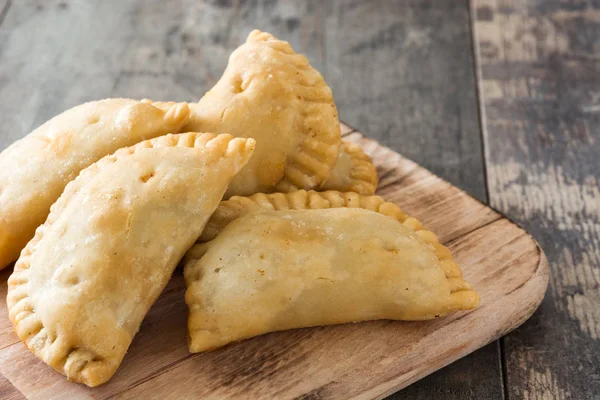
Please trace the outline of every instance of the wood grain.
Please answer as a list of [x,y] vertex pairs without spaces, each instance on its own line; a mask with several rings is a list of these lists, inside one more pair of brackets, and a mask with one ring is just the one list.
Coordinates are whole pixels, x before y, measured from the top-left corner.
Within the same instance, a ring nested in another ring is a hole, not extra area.
[[[297,51],[304,52],[332,85],[341,116],[392,148],[405,154],[481,200],[486,200],[481,145],[478,126],[467,0],[335,1],[236,0],[228,1],[173,0],[168,2],[131,1],[13,0],[0,29],[0,150],[57,113],[82,102],[110,96],[181,100],[197,100],[220,76],[230,53],[242,42],[249,31],[257,27],[289,40]],[[503,390],[498,345],[492,345],[409,389],[401,396],[415,399],[428,398],[434,392],[439,399],[474,398],[501,399]],[[465,380],[472,382],[465,394]]]
[[540,309],[528,323],[505,338],[506,377],[508,398],[553,399],[591,399],[600,396],[600,238],[600,161],[600,29],[600,7],[597,2],[527,1],[478,1],[473,4],[479,59],[481,96],[484,115],[484,131],[490,202],[493,206],[510,215],[537,238],[547,252],[551,265],[550,290]]
[[21,392],[20,392],[7,380],[4,377],[0,376],[0,397],[4,400],[21,400],[26,399]]
[[[341,117],[379,141],[413,160],[483,201],[487,201],[478,117],[468,3],[462,0],[428,1],[399,1],[374,0],[370,1],[344,1],[322,2],[329,5],[322,12],[325,16],[323,26],[314,28],[315,32],[323,32],[324,75],[334,91]],[[503,399],[503,386],[499,345],[495,343],[472,355],[459,364],[454,364],[402,391],[397,398],[428,399],[433,395],[438,399]]]
[[[545,258],[534,240],[522,229],[458,189],[396,153],[357,133],[350,133],[345,139],[362,145],[373,158],[380,175],[400,178],[386,187],[386,199],[406,199],[400,203],[406,211],[424,221],[454,253],[455,259],[463,268],[466,279],[481,293],[481,307],[471,312],[462,312],[438,320],[416,323],[381,321],[279,332],[240,342],[216,351],[189,355],[185,339],[186,311],[183,280],[180,271],[176,274],[145,320],[117,374],[106,384],[93,389],[67,381],[32,355],[5,326],[0,345],[0,373],[29,399],[82,398],[96,399],[119,398],[153,398],[170,399],[210,397],[217,398],[372,398],[384,396],[405,386],[498,338],[526,320],[540,303],[546,288],[547,274]],[[8,318],[3,306],[0,310],[0,320]],[[433,218],[430,210],[446,209]],[[4,281],[0,286],[6,291]]]
[[297,50],[304,52],[311,48],[311,60],[317,68],[324,69],[316,50],[319,42],[311,32],[319,19],[318,1],[295,3],[264,1],[236,2],[224,1],[202,2],[187,0],[160,2],[108,0],[104,1],[22,0],[12,4],[0,30],[0,150],[56,114],[82,102],[108,97],[124,97],[162,99],[185,101],[198,100],[220,77],[232,50],[241,44],[251,30],[259,26],[289,39]]
[[[12,271],[12,267],[0,271],[0,307],[2,318],[0,318],[0,348],[4,348],[19,341],[12,327],[12,324],[8,318],[7,306],[6,304],[7,286],[6,282]],[[18,390],[2,375],[0,377],[0,399],[15,400],[19,400],[24,399],[23,394]]]
[[478,199],[485,201],[485,189],[479,128],[468,5],[468,1],[437,1],[433,0],[403,1],[374,0],[361,2],[331,2],[325,30],[325,72],[328,83],[332,86],[342,119],[368,133],[378,140],[452,183],[466,190]]
[[[145,2],[141,0],[123,1],[0,0],[0,150],[61,110],[84,101],[113,95],[183,100],[197,99],[220,75],[230,51],[240,43],[251,28],[261,27],[289,40],[297,50],[305,52],[332,85],[343,118],[479,198],[486,201],[484,168],[480,146],[466,0],[430,1],[319,1],[295,2],[270,0]],[[472,13],[477,31],[475,47],[479,54],[480,88],[491,203],[530,229],[548,250],[554,269],[550,292],[540,312],[529,323],[505,339],[506,398],[588,398],[599,392],[598,361],[598,280],[599,251],[598,138],[598,7],[595,2],[472,0]],[[504,398],[497,345],[492,345],[401,392],[397,398]],[[0,347],[11,346],[11,333],[0,319]],[[0,381],[0,397],[5,399],[4,382]]]

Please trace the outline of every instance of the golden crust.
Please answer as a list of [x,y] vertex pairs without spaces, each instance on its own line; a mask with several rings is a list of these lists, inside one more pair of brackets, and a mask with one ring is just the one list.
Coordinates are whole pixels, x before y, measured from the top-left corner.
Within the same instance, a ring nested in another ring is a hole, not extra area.
[[120,148],[169,133],[177,133],[189,117],[190,109],[186,103],[166,103],[147,100],[140,101],[129,99],[104,99],[83,104],[70,109],[49,120],[24,138],[14,143],[0,154],[0,269],[18,258],[19,253],[33,236],[37,227],[45,221],[51,205],[56,201],[69,181],[75,178],[80,171],[94,162]]
[[329,176],[337,158],[340,141],[340,130],[337,111],[331,90],[319,72],[311,66],[306,57],[295,53],[289,44],[265,32],[252,31],[245,43],[233,52],[223,76],[209,92],[196,104],[192,104],[192,115],[186,128],[192,130],[230,133],[235,136],[254,137],[257,142],[256,152],[249,164],[232,182],[226,195],[249,195],[259,192],[289,191],[295,188],[311,189],[319,187]]
[[[188,133],[165,136],[122,149],[85,169],[75,180],[68,184],[63,194],[53,206],[46,222],[37,229],[35,236],[25,247],[8,281],[7,303],[11,320],[19,337],[36,356],[71,380],[93,386],[106,382],[116,371],[145,314],[165,285],[177,263],[203,228],[208,217],[215,209],[226,188],[227,183],[251,156],[255,144],[252,139],[234,138],[230,135]],[[198,196],[198,201],[191,200],[190,195]]]
[[377,189],[378,183],[378,178],[377,171],[370,158],[359,145],[342,140],[337,161],[330,177],[324,183],[321,190],[336,190],[344,192],[355,192],[364,195],[373,195]]
[[189,323],[190,351],[195,352],[213,349],[234,341],[274,331],[304,327],[379,319],[416,320],[433,319],[453,312],[477,307],[480,297],[462,277],[461,269],[452,259],[449,250],[441,245],[434,234],[423,229],[416,219],[408,217],[395,205],[381,201],[375,196],[363,199],[341,195],[335,198],[359,207],[304,210],[306,203],[300,203],[300,209],[265,210],[246,214],[230,224],[212,241],[195,246],[187,255],[184,273],[187,287],[186,300],[190,308]]

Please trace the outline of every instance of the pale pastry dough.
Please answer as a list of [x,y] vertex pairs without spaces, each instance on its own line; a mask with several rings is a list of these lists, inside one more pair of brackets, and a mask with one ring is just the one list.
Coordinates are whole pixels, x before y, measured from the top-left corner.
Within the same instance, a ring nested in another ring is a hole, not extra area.
[[122,149],[90,166],[68,185],[59,200],[53,205],[46,223],[37,229],[35,236],[24,249],[9,280],[7,301],[11,320],[19,337],[36,356],[71,380],[93,386],[104,383],[114,374],[147,312],[167,283],[175,267],[198,236],[222,197],[231,178],[246,164],[254,149],[254,140],[223,135],[187,133],[161,137]]
[[362,208],[374,211],[393,217],[417,230],[422,230],[423,226],[414,218],[408,216],[395,204],[387,202],[381,197],[360,195],[354,192],[325,191],[321,192],[300,190],[295,192],[285,193],[259,194],[248,197],[236,196],[222,202],[211,217],[198,241],[200,243],[209,241],[216,237],[229,223],[242,216],[256,211],[277,210],[294,210],[336,208]]
[[197,104],[191,104],[192,113],[186,130],[213,132],[226,132],[236,136],[254,137],[257,142],[256,152],[246,167],[233,179],[225,198],[235,195],[250,195],[254,193],[318,188],[329,176],[337,158],[340,141],[340,129],[337,111],[331,91],[319,72],[311,66],[306,57],[295,53],[289,44],[267,33],[256,30],[251,32],[246,42],[231,54],[227,68],[219,81]]
[[51,205],[58,199],[67,183],[74,179],[81,170],[96,161],[120,148],[132,145],[141,141],[170,133],[177,133],[188,119],[190,110],[186,103],[154,103],[148,100],[140,101],[129,99],[107,99],[79,105],[60,114],[42,125],[24,138],[14,143],[0,154],[0,269],[18,258],[20,251],[34,235],[35,229],[45,221]]
[[344,192],[352,191],[364,195],[373,195],[377,189],[378,181],[378,177],[376,169],[372,162],[371,158],[366,154],[360,146],[346,141],[342,140],[336,164],[333,169],[331,175],[322,186],[321,190],[336,190]]
[[432,232],[415,230],[405,222],[365,209],[338,208],[340,209],[268,211],[246,215],[233,222],[211,242],[199,245],[188,259],[184,272],[187,287],[186,301],[189,306],[189,345],[191,353],[214,349],[231,342],[270,332],[296,328],[380,319],[407,320],[423,320],[437,318],[452,312],[476,308],[480,298],[462,278],[462,272]]

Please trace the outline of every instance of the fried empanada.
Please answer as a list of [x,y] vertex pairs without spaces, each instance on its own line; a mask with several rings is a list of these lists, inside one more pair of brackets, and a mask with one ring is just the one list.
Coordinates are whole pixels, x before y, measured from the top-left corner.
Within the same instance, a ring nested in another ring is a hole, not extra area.
[[226,198],[235,195],[249,195],[260,192],[286,191],[317,188],[329,177],[336,160],[340,143],[340,128],[337,111],[331,91],[319,72],[311,66],[306,57],[296,53],[287,42],[279,40],[270,34],[256,30],[251,32],[246,42],[231,54],[227,68],[219,81],[197,104],[191,104],[192,112],[186,129],[191,131],[226,132],[235,136],[254,137],[257,142],[255,154],[248,164],[233,180],[226,194]]
[[479,297],[462,278],[462,272],[445,247],[439,244],[434,234],[424,230],[417,231],[396,219],[373,211],[362,209],[339,208],[339,209],[268,211],[246,215],[233,222],[214,240],[197,246],[188,258],[184,271],[187,288],[186,301],[189,306],[189,348],[193,353],[217,348],[231,342],[270,332],[296,328],[381,319],[406,320],[424,320],[436,318],[455,311],[472,309],[478,305]]
[[371,158],[366,154],[360,146],[346,141],[342,140],[337,160],[330,177],[326,180],[321,189],[324,190],[335,190],[345,192],[355,192],[364,195],[373,195],[377,189],[378,181],[378,177],[376,169],[372,162]]
[[175,267],[200,233],[209,217],[218,205],[230,180],[246,164],[253,151],[255,140],[224,135],[189,133],[165,136],[122,149],[90,166],[68,185],[59,199],[52,207],[49,217],[23,251],[8,282],[7,300],[10,318],[19,337],[36,356],[71,380],[93,386],[104,383],[114,374],[147,312],[167,283]]
[[42,125],[24,138],[14,143],[0,154],[0,270],[17,259],[21,250],[34,235],[35,229],[45,221],[51,206],[60,196],[68,182],[74,179],[83,168],[120,148],[130,146],[144,140],[179,131],[188,118],[190,111],[187,103],[154,103],[148,100],[140,101],[129,99],[107,99],[79,105],[60,114]]

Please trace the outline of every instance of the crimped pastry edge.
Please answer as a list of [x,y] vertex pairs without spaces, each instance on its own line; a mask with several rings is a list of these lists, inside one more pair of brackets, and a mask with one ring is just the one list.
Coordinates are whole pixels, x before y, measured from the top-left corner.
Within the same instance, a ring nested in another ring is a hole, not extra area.
[[[93,387],[108,381],[118,367],[107,363],[102,356],[90,350],[73,347],[59,360],[55,360],[50,364],[48,349],[58,338],[55,332],[48,332],[36,312],[27,291],[30,269],[30,262],[38,243],[43,239],[44,232],[57,220],[71,198],[89,178],[102,171],[103,166],[116,162],[120,158],[151,148],[160,148],[177,147],[210,149],[216,158],[240,156],[240,159],[247,159],[251,154],[255,146],[254,138],[236,138],[228,134],[192,133],[170,134],[141,142],[131,147],[120,149],[112,155],[103,158],[82,171],[76,179],[68,184],[63,194],[51,208],[47,221],[37,229],[34,237],[23,250],[8,281],[7,304],[10,319],[20,340],[39,358],[69,379]],[[93,366],[94,372],[87,373]]]

